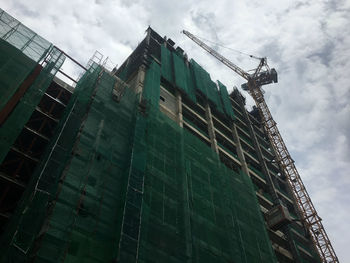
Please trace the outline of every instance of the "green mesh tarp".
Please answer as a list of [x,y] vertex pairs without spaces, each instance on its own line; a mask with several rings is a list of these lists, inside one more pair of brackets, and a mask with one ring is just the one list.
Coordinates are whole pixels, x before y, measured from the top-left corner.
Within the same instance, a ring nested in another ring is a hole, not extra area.
[[186,67],[186,71],[185,72],[186,74],[187,84],[189,92],[187,95],[192,101],[196,103],[197,102],[195,90],[195,85],[194,78],[192,72],[189,67]]
[[[187,262],[276,262],[251,181],[247,175],[230,170],[220,162],[218,155],[201,141],[160,112],[157,105],[149,104],[145,113],[138,112],[137,96],[127,88],[119,103],[113,100],[112,91],[115,81],[113,77],[97,68],[88,73],[81,79],[60,123],[55,136],[35,174],[30,186],[19,206],[9,239],[9,246],[3,258],[11,262],[26,262],[35,257],[35,262]],[[146,75],[154,73],[151,65]]]
[[142,218],[142,210],[144,187],[144,180],[147,161],[146,157],[147,147],[145,137],[147,132],[146,127],[147,123],[147,119],[137,113],[135,126],[133,134],[133,142],[130,162],[130,166],[128,174],[125,202],[123,209],[122,227],[120,237],[117,262],[138,262],[138,253],[140,237],[140,226]]
[[[130,156],[130,142],[132,138],[129,133],[133,131],[136,94],[130,90],[126,90],[120,103],[114,101],[112,95],[115,79],[107,73],[100,73],[100,66],[85,74],[79,82],[56,132],[56,137],[51,144],[33,178],[32,187],[24,198],[16,216],[18,218],[8,236],[12,240],[6,258],[15,262],[26,262],[34,252],[37,262],[111,262],[116,253],[119,240],[123,210],[126,196],[125,187]],[[35,217],[36,224],[28,223]]]
[[0,257],[0,262],[7,260],[11,262],[26,262],[35,243],[38,237],[38,233],[42,229],[45,219],[55,197],[59,182],[66,163],[71,156],[71,151],[73,146],[82,121],[88,107],[96,80],[100,69],[93,65],[90,69],[88,73],[81,78],[61,120],[58,125],[54,136],[46,150],[41,160],[33,174],[29,183],[5,232],[1,239],[1,247],[8,253],[3,253]]
[[[46,64],[37,77],[32,85],[29,87],[24,95],[17,104],[16,106],[3,124],[0,130],[0,163],[3,161],[10,148],[17,138],[26,122],[27,122],[50,84],[58,69],[60,68],[64,61],[65,57],[62,52],[54,48],[50,50],[48,55],[49,59]],[[24,56],[23,54],[20,56]]]
[[104,72],[97,85],[96,95],[89,109],[85,120],[80,128],[81,132],[75,141],[74,154],[66,165],[63,182],[50,220],[50,225],[45,234],[37,256],[44,262],[112,262],[116,255],[120,235],[123,210],[123,205],[126,201],[125,187],[130,156],[130,144],[132,137],[130,133],[133,129],[135,100],[136,96],[132,91],[126,90],[121,102],[116,104],[111,95],[115,79]]
[[113,100],[112,91],[115,85],[115,79],[96,65],[81,78],[60,122],[54,137],[36,170],[7,231],[5,242],[1,243],[5,249],[0,260],[11,262],[63,262],[138,262],[142,263],[157,262],[205,262],[276,262],[251,180],[247,175],[230,170],[220,162],[218,155],[203,142],[159,111],[160,67],[154,61],[147,70],[143,96],[150,102],[146,107],[146,112],[138,112],[138,98],[132,90],[127,89],[119,102]]
[[151,110],[143,127],[145,130],[143,140],[147,150],[144,156],[147,162],[144,178],[144,195],[141,208],[140,238],[135,241],[134,248],[129,250],[129,258],[137,258],[141,262],[275,262],[275,260],[252,184],[248,176],[242,173],[238,174],[226,168],[219,160],[218,155],[197,138],[179,126],[157,110]]
[[15,93],[19,86],[31,72],[39,61],[45,56],[50,48],[51,44],[47,41],[25,26],[0,8],[0,95],[0,112],[14,93]]
[[190,62],[192,64],[190,64],[193,71],[194,78],[196,86],[196,87],[203,95],[207,96],[208,94],[207,89],[208,83],[212,82],[211,81],[209,73],[204,70],[195,60],[191,59]]
[[0,112],[11,97],[16,91],[19,86],[25,79],[28,75],[34,68],[36,66],[36,62],[25,56],[22,52],[5,41],[0,38],[0,95]]
[[161,71],[162,75],[165,79],[171,83],[176,85],[176,87],[180,89],[184,95],[194,102],[196,102],[195,90],[194,85],[194,81],[191,72],[189,68],[185,63],[182,57],[177,54],[176,52],[172,52],[163,45],[161,47]]
[[164,45],[161,45],[161,71],[162,75],[165,79],[171,83],[173,83],[174,82],[173,77],[173,69],[172,64],[173,66],[171,51],[167,49]]
[[204,70],[197,62],[192,59],[191,58],[190,64],[191,62],[191,67],[193,72],[196,88],[212,102],[219,112],[225,113],[223,111],[223,109],[222,104],[220,100],[219,94],[215,83],[211,80],[210,75],[207,71]]
[[219,81],[218,80],[218,84],[220,92],[220,96],[222,101],[223,107],[227,115],[233,119],[235,119],[235,116],[232,107],[227,90],[226,86],[224,85]]
[[160,66],[154,61],[152,61],[147,70],[145,78],[143,93],[143,97],[153,105],[158,105],[159,101],[160,93]]
[[190,70],[185,63],[182,57],[181,57],[175,53],[172,53],[173,57],[174,67],[175,82],[176,86],[182,90],[186,96],[187,96],[194,102],[196,102],[195,91],[193,83],[192,76]]
[[218,90],[217,87],[216,83],[212,81],[211,80],[208,84],[207,93],[208,91],[208,96],[209,100],[211,100],[214,104],[214,105],[219,112],[224,113],[223,107],[220,99],[220,95]]

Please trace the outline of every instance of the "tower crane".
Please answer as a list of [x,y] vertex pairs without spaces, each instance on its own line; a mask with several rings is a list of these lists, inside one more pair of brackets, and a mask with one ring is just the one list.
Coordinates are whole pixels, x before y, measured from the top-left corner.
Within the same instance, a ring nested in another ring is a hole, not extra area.
[[268,107],[265,101],[261,87],[263,85],[269,84],[277,81],[277,73],[275,69],[270,69],[265,58],[259,58],[260,61],[258,67],[251,74],[242,69],[224,57],[188,31],[182,30],[184,34],[209,53],[243,78],[247,80],[247,83],[243,84],[242,88],[250,94],[254,100],[260,114],[262,122],[275,152],[277,161],[287,179],[289,185],[291,189],[303,222],[312,239],[312,240],[323,263],[337,263],[339,262],[331,243],[308,193],[295,166],[294,161],[291,157]]

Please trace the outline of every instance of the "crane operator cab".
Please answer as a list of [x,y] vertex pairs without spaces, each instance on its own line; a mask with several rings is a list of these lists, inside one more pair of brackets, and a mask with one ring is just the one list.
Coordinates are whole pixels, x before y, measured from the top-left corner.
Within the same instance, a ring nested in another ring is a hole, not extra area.
[[[257,77],[255,79],[256,86],[258,87],[269,84],[273,83],[277,83],[278,81],[277,71],[273,68],[268,71],[264,71],[259,73]],[[248,91],[248,83],[245,83],[241,85],[241,88],[246,91]]]

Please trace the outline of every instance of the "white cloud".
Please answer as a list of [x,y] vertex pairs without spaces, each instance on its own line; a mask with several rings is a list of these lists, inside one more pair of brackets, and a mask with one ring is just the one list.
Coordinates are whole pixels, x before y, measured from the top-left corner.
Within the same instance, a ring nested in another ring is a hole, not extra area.
[[[240,86],[244,81],[211,57],[179,32],[184,28],[195,34],[221,43],[232,48],[269,58],[270,66],[275,67],[279,73],[279,83],[265,87],[267,102],[298,167],[313,201],[321,217],[341,262],[350,262],[350,253],[348,249],[350,230],[349,188],[350,154],[350,79],[348,70],[350,66],[350,1],[277,1],[273,0],[261,1],[164,1],[158,0],[120,1],[84,0],[68,1],[20,0],[1,3],[4,9],[44,37],[51,41],[84,64],[97,48],[119,66],[142,39],[148,24],[161,34],[170,37],[210,72],[213,79],[220,79],[231,89],[233,85]],[[257,63],[238,54],[219,48],[220,52],[246,69],[253,68]],[[248,99],[250,106],[252,101]]]

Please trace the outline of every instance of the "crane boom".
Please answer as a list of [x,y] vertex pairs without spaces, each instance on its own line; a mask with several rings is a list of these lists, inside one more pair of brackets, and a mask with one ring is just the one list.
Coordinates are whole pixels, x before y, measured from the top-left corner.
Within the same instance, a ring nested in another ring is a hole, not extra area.
[[228,67],[247,80],[251,79],[250,78],[250,74],[249,74],[239,67],[221,55],[214,50],[189,32],[185,30],[181,31],[192,40],[200,46],[205,50],[224,64]]
[[304,224],[311,236],[320,257],[323,263],[339,263],[338,259],[333,248],[319,216],[304,185],[293,161],[278,129],[276,124],[266,103],[262,92],[261,85],[267,84],[273,82],[270,80],[264,82],[259,74],[263,66],[266,66],[268,70],[269,70],[265,59],[261,59],[259,65],[252,76],[218,53],[189,32],[184,30],[183,33],[200,46],[228,67],[247,80],[248,82],[245,90],[247,90],[254,100],[259,111],[265,129],[276,155],[277,161],[282,169],[292,190],[293,195]]

